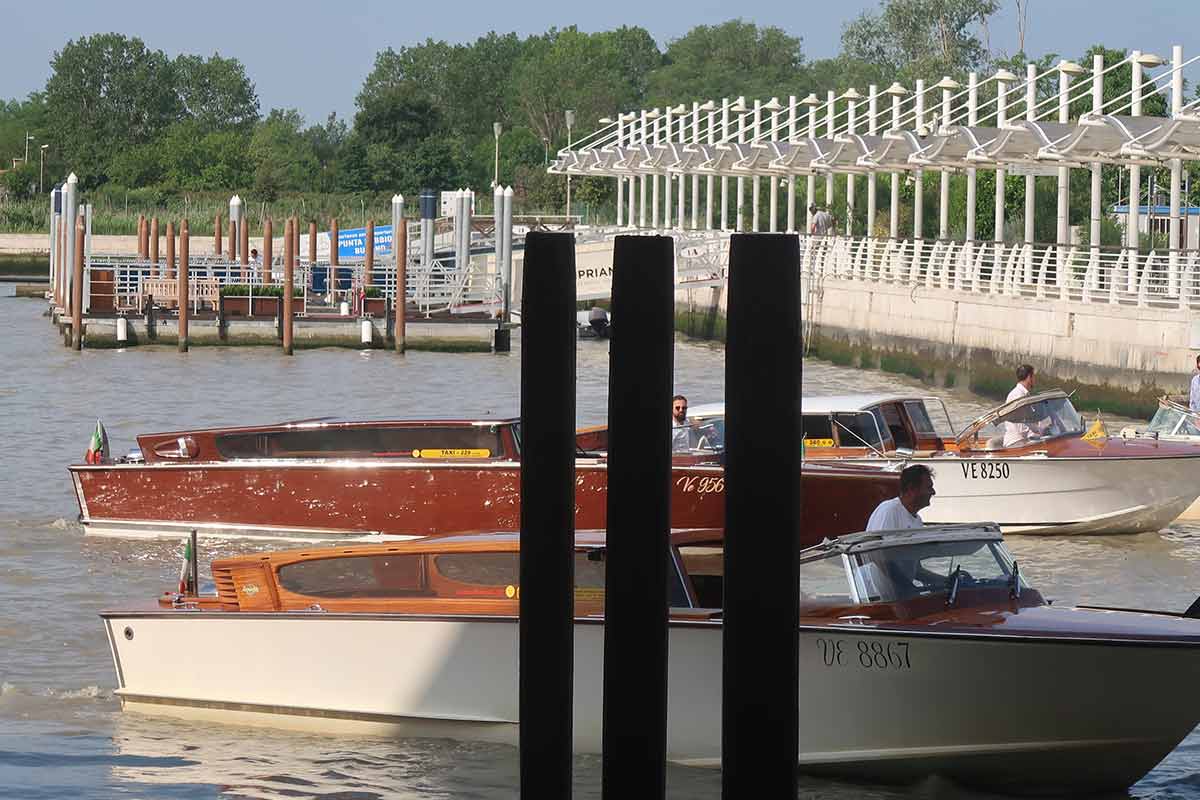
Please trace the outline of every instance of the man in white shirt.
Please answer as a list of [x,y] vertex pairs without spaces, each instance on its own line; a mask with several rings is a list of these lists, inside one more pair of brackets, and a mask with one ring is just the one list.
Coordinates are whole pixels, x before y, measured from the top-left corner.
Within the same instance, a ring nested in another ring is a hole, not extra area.
[[931,499],[935,494],[932,469],[922,464],[914,464],[905,468],[900,475],[900,496],[880,503],[870,516],[866,529],[868,531],[909,529],[923,527],[923,522],[917,513],[930,504]]
[[[1005,432],[1003,442],[1003,447],[1009,447],[1038,435],[1044,430],[1049,420],[1044,420],[1037,430],[1022,422],[1005,422]],[[1016,371],[1017,382],[1006,398],[1006,403],[1028,396],[1032,391],[1035,381],[1035,372],[1034,367],[1028,364],[1021,364]]]
[[810,231],[811,235],[828,235],[832,233],[833,225],[833,219],[829,212],[825,209],[819,209],[815,204],[810,207],[810,212],[814,215]]
[[1193,376],[1190,386],[1189,407],[1193,412],[1200,412],[1200,355],[1198,355],[1196,361],[1197,374]]

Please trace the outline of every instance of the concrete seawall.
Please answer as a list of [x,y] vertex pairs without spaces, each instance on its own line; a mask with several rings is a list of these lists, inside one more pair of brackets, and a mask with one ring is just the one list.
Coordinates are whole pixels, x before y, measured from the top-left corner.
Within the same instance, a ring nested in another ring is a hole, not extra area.
[[[988,396],[1003,397],[1013,384],[1015,366],[1027,362],[1038,368],[1042,384],[1076,391],[1076,406],[1138,417],[1150,415],[1162,393],[1186,391],[1200,344],[1200,320],[1188,311],[985,294],[827,277],[816,287],[804,283],[805,328],[810,354],[841,364],[876,368],[906,374],[937,388],[959,385]],[[724,339],[727,287],[678,290],[676,296],[677,329],[693,336]]]

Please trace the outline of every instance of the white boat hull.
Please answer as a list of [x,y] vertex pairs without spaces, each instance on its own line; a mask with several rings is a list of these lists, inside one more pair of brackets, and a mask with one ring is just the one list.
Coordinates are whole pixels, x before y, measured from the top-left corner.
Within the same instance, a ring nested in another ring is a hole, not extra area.
[[[866,779],[909,779],[935,772],[1016,791],[1073,791],[1124,788],[1150,769],[1192,729],[1200,699],[1200,646],[1168,646],[1126,641],[1013,640],[1006,637],[893,632],[843,625],[801,629],[799,763],[806,771]],[[176,611],[104,615],[125,708],[153,713],[317,730],[455,737],[516,744],[518,715],[518,629],[516,619],[462,619],[316,613],[193,613]],[[673,623],[670,638],[668,752],[673,761],[704,766],[720,765],[721,627],[714,623]],[[574,748],[579,753],[599,753],[602,739],[603,624],[581,620],[575,625]]]
[[[1042,456],[967,458],[951,455],[914,459],[933,468],[936,497],[920,515],[926,523],[998,523],[1005,534],[1098,534],[1161,531],[1200,497],[1200,454],[1196,457],[1121,457],[1067,458]],[[895,460],[873,459],[850,459],[856,463],[895,464]],[[837,463],[833,458],[823,463]]]

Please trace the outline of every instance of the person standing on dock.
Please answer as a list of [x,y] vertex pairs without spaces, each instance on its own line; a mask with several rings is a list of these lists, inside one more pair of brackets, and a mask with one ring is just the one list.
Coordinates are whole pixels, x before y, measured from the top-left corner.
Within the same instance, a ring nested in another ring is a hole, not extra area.
[[809,211],[814,214],[810,232],[813,235],[828,235],[832,232],[833,226],[833,219],[829,212],[824,208],[818,209],[817,205],[811,205]]
[[917,515],[921,510],[929,505],[932,498],[936,493],[933,484],[933,472],[928,466],[921,464],[914,464],[905,468],[900,475],[900,496],[881,502],[872,513],[866,527],[866,531],[917,529],[923,526],[923,520]]
[[1189,396],[1189,407],[1191,411],[1200,413],[1200,354],[1196,359],[1196,373],[1191,380]]

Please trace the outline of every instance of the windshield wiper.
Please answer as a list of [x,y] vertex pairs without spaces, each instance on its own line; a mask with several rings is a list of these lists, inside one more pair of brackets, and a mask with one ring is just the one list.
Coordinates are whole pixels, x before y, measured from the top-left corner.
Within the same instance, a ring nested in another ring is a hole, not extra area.
[[961,572],[961,564],[955,566],[955,569],[951,576],[951,580],[946,605],[951,606],[955,605],[959,588]]
[[1019,564],[1016,560],[1014,560],[1012,573],[1010,577],[1010,598],[1015,599],[1019,599],[1020,595],[1020,587]]

